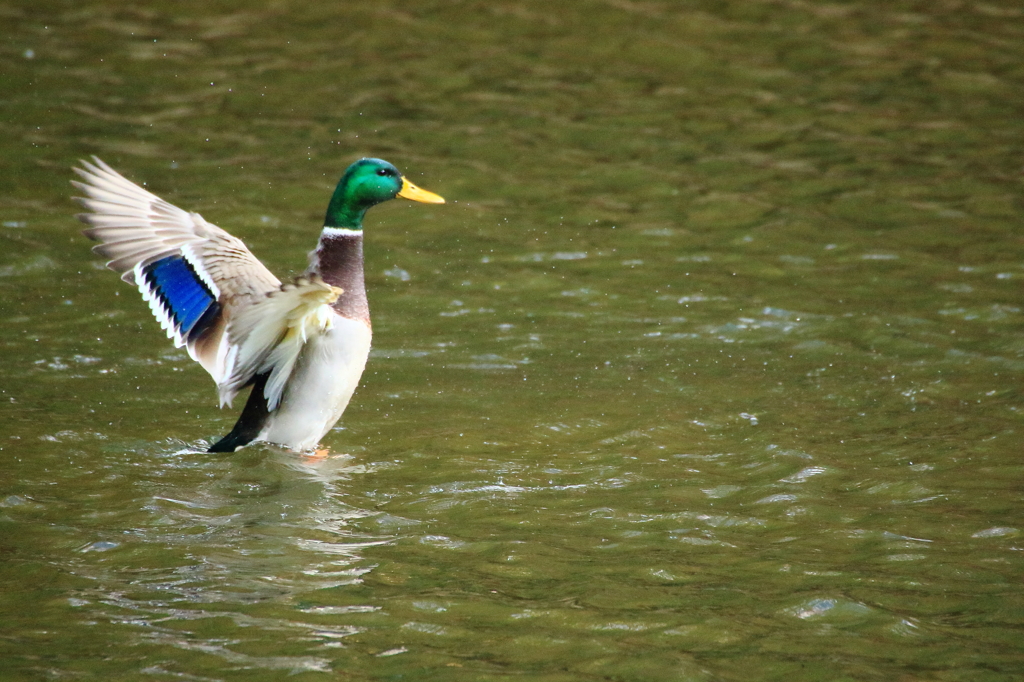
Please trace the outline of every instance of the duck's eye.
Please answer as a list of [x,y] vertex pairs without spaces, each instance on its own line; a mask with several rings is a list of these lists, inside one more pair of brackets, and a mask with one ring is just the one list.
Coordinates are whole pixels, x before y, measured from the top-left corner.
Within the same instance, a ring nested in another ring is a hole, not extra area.
[[385,168],[381,168],[377,170],[377,175],[384,177],[388,176],[391,174],[389,170]]

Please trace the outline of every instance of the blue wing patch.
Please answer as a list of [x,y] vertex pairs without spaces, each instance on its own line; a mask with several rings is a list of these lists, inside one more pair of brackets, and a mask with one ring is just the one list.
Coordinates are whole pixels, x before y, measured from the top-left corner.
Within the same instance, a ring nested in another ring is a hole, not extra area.
[[179,338],[193,340],[206,329],[220,310],[216,297],[205,282],[200,278],[191,264],[181,256],[169,256],[141,267],[142,278],[151,296],[162,304],[163,312],[167,315],[175,333]]

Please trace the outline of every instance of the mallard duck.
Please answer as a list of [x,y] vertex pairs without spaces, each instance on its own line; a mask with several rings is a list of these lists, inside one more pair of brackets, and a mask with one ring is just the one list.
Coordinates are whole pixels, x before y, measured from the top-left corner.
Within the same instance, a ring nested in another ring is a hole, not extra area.
[[249,250],[243,242],[194,213],[181,210],[120,175],[95,156],[74,171],[83,179],[72,183],[87,196],[75,198],[90,212],[77,217],[90,226],[82,232],[99,243],[93,250],[109,260],[107,267],[121,274],[123,280],[137,287],[165,332],[212,376],[218,388],[221,407],[228,405],[241,389],[252,386],[247,402],[233,429],[209,448],[209,452],[232,452],[254,441],[263,441],[296,451],[312,451],[343,414],[364,369],[371,343],[371,326],[364,281],[362,220],[368,208],[396,197],[440,205],[445,199],[412,184],[389,162],[372,158],[359,159],[344,172],[328,205],[322,230],[305,275],[283,284]]

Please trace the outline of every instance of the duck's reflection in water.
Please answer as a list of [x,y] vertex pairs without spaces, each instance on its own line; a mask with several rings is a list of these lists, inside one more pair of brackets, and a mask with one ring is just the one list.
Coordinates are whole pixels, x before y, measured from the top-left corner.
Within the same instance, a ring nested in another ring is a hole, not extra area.
[[[113,626],[129,626],[124,635],[137,646],[168,646],[215,656],[232,665],[293,671],[328,670],[328,659],[315,655],[318,647],[337,648],[342,640],[364,629],[360,622],[380,607],[359,602],[367,596],[358,586],[376,564],[364,557],[365,549],[396,540],[373,523],[373,534],[360,529],[359,522],[380,513],[346,503],[345,482],[373,470],[350,455],[334,454],[312,458],[256,446],[223,458],[187,451],[164,454],[162,472],[140,486],[150,489],[143,522],[123,531],[132,537],[131,552],[77,553],[73,571],[93,584],[74,596],[92,620]],[[247,641],[261,641],[259,653],[236,645]],[[309,642],[302,655],[296,655],[295,642]],[[283,635],[269,638],[269,630]]]

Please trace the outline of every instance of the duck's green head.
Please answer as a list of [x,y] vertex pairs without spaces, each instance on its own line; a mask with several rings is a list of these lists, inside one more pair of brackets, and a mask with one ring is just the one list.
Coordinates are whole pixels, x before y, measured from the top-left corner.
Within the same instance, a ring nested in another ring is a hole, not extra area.
[[361,230],[362,219],[366,211],[374,205],[399,197],[426,203],[444,203],[444,199],[436,194],[419,188],[403,177],[396,167],[384,160],[372,158],[363,158],[351,165],[345,172],[338,183],[327,210],[324,226]]

